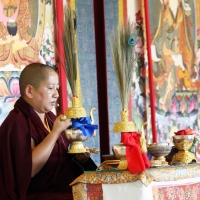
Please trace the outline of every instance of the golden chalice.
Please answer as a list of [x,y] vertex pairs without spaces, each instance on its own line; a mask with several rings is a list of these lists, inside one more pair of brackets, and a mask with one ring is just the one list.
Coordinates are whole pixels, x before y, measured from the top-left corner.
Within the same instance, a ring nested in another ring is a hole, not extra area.
[[178,150],[178,153],[174,154],[172,158],[172,164],[187,164],[193,161],[196,161],[196,159],[195,155],[191,152],[189,152],[189,150],[192,146],[194,139],[194,135],[175,135],[177,136],[173,136],[173,141],[175,146]]

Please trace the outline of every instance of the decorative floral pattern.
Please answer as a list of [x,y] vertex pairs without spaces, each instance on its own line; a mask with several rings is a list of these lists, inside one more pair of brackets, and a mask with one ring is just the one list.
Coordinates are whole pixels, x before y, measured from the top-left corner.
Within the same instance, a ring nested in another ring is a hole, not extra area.
[[80,184],[76,184],[72,187],[73,199],[76,200],[81,200],[79,199],[83,200],[87,200],[87,193],[86,184],[84,184],[78,183]]
[[87,198],[91,200],[103,200],[103,194],[102,185],[100,184],[95,184],[97,185],[92,184],[88,184],[86,185],[87,187]]
[[2,122],[13,107],[14,104],[16,100],[20,97],[19,82],[19,77],[20,72],[0,72],[0,125]]
[[164,186],[166,187],[160,186],[154,186],[152,187],[153,197],[154,200],[191,200],[196,200],[200,199],[200,183],[196,183],[190,184],[188,183],[187,185],[175,186]]
[[137,174],[132,174],[128,171],[102,171],[90,172],[86,172],[73,181],[70,185],[74,185],[78,183],[100,184],[108,184],[123,183],[134,182],[138,180],[140,180],[145,184],[143,185],[147,186],[153,181],[163,182],[164,181],[172,181],[190,178],[200,177],[200,164],[192,164],[194,165],[178,166],[173,166],[158,168],[152,168],[148,169],[144,172]]
[[[119,170],[111,171],[106,171],[86,172],[73,181],[70,185],[72,185],[73,193],[74,200],[78,200],[80,199],[84,200],[91,199],[89,200],[96,199],[100,200],[103,199],[102,190],[102,184],[112,184],[134,182],[140,179],[146,187],[153,181],[163,182],[166,181],[172,181],[191,178],[200,177],[200,164],[193,164],[195,165],[177,166],[173,166],[158,168],[153,168],[149,169],[142,173],[138,174],[132,174],[128,171],[117,171]],[[179,186],[166,187],[152,186],[153,190],[154,200],[186,200],[194,200],[199,199],[195,197],[200,197],[200,183],[194,184]]]

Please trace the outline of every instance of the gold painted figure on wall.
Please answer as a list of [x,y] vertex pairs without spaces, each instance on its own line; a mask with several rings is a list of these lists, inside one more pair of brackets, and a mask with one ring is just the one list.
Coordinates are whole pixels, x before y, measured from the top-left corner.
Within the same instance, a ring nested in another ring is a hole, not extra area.
[[[35,62],[39,62],[39,52],[42,41],[44,26],[45,3],[38,0],[25,0],[21,1],[17,0],[0,0],[0,67],[4,67],[9,64],[13,64],[15,67],[20,68],[22,64],[25,66],[30,63]],[[37,30],[37,36],[35,35]]]
[[162,5],[159,18],[159,23],[157,29],[154,33],[151,47],[152,51],[152,57],[154,70],[154,74],[155,90],[159,97],[159,103],[164,104],[168,98],[169,100],[172,95],[174,90],[179,91],[187,90],[192,91],[196,90],[198,86],[197,75],[195,64],[195,57],[194,44],[191,31],[193,25],[191,21],[191,8],[189,4],[184,0],[161,0]]

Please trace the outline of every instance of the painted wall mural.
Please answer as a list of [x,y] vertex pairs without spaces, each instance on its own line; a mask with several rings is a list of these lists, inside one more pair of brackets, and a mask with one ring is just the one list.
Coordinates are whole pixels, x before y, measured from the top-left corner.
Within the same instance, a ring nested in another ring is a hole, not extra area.
[[153,69],[153,74],[156,108],[156,125],[159,142],[171,141],[171,136],[175,131],[189,127],[198,131],[200,129],[199,110],[200,95],[199,90],[200,85],[199,52],[199,12],[194,12],[199,9],[199,2],[194,0],[164,0],[159,1],[155,0],[151,0],[149,3],[150,22],[151,34],[151,45]]
[[0,72],[0,124],[1,124],[7,115],[8,112],[13,108],[14,104],[19,97],[20,96],[19,85],[19,79],[20,73],[18,72]]
[[53,13],[53,9],[52,0],[44,1],[46,0],[0,0],[0,125],[2,122],[13,107],[15,100],[20,97],[19,90],[19,78],[21,70],[26,66],[31,63],[36,62],[45,63],[49,65],[55,65],[54,44],[54,32]]

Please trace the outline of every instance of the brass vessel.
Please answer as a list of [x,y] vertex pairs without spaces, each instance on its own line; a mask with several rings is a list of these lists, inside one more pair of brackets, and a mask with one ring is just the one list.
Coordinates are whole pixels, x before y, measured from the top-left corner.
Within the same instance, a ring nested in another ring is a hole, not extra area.
[[[126,170],[128,167],[128,163],[126,157],[126,146],[122,143],[118,144],[114,144],[112,147],[112,150],[116,159],[120,161],[118,166],[117,169],[122,170]],[[133,122],[128,122],[128,111],[124,112],[123,111],[121,112],[122,122],[116,122],[118,123],[117,125],[122,125],[120,126],[116,126],[116,124],[113,130],[121,130],[123,135],[123,132],[132,132],[136,131],[136,128]],[[147,124],[147,122],[145,122],[141,125],[140,130],[141,134],[140,141],[141,153],[147,153],[146,138],[145,140],[144,126],[148,125]],[[131,125],[131,126],[128,125],[132,124]]]
[[[122,132],[120,133],[127,132],[131,132],[136,131],[136,127],[134,123],[134,122],[128,120],[128,110],[126,109],[122,111],[121,112],[121,121],[115,123],[113,128],[113,132]],[[122,170],[126,170],[128,166],[128,163],[126,159],[126,146],[122,143],[118,144],[114,144],[112,147],[112,150],[114,154],[116,159],[120,160],[119,164],[117,168],[117,169]]]
[[78,153],[85,153],[86,151],[86,150],[83,143],[84,142],[88,139],[88,137],[83,135],[82,131],[78,129],[68,129],[66,130],[65,131],[65,135],[67,139],[70,143],[70,150],[69,148],[68,153],[73,153],[71,154]]
[[[68,153],[72,154],[79,153],[84,153],[88,150],[84,147],[84,143],[88,138],[87,136],[83,135],[82,131],[79,129],[69,129],[65,130],[65,135],[70,144],[70,149],[69,147]],[[79,112],[78,111],[78,110],[69,108],[66,112],[66,115],[68,112],[68,118],[71,111],[71,114],[73,114],[73,116],[75,119],[74,115],[78,116],[75,111]],[[94,106],[90,111],[91,124],[94,124],[94,120],[92,112],[94,110],[96,110]],[[93,148],[89,149],[90,152],[96,154],[100,151],[98,148]],[[96,131],[95,129],[92,136],[96,136]],[[81,116],[80,113],[79,116]],[[77,107],[72,107],[75,108]],[[75,101],[76,103],[76,100]],[[84,112],[83,113],[84,115]]]
[[175,147],[178,149],[178,153],[174,154],[172,158],[172,163],[173,165],[180,164],[187,164],[193,162],[191,161],[196,161],[196,159],[195,155],[191,152],[189,152],[189,150],[192,146],[194,139],[194,135],[175,135],[177,136],[173,136],[173,140]]

